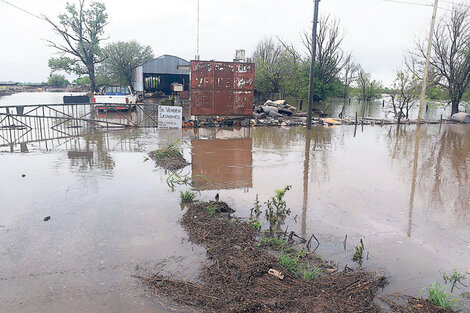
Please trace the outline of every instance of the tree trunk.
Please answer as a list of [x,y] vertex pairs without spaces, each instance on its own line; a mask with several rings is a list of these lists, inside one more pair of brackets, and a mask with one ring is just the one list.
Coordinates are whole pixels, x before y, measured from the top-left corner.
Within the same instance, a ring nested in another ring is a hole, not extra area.
[[90,81],[91,81],[91,92],[93,95],[96,90],[96,83],[95,72],[94,65],[91,65],[88,69]]
[[459,100],[454,98],[452,100],[452,108],[451,115],[452,115],[459,112]]

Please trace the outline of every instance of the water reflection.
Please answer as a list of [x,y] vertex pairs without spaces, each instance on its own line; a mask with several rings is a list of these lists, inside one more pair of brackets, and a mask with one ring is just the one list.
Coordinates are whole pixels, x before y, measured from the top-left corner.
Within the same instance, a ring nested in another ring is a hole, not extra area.
[[196,130],[197,137],[204,136],[210,136],[211,140],[203,139],[193,139],[191,142],[192,146],[191,150],[192,154],[192,176],[203,176],[207,181],[199,180],[198,188],[201,190],[224,189],[252,188],[253,184],[253,169],[252,140],[247,129],[242,129],[238,130],[216,130],[212,131],[202,130],[206,134],[201,134],[201,131]]
[[[405,163],[400,166],[402,174],[411,173],[410,211],[409,234],[411,234],[412,217],[416,188],[420,197],[427,207],[440,210],[450,211],[459,217],[464,217],[470,214],[470,167],[470,128],[464,125],[449,125],[436,132],[425,126],[421,126],[421,129],[403,126],[398,128],[394,131],[389,130],[388,139],[391,144],[390,154],[393,160],[409,160],[413,157],[413,163]],[[418,132],[420,137],[414,137]]]
[[311,134],[311,130],[305,129],[306,134],[305,137],[305,155],[303,175],[303,198],[302,209],[301,230],[301,234],[305,239],[306,233],[306,221],[308,202],[308,193],[309,179],[308,181],[309,175],[310,156]]

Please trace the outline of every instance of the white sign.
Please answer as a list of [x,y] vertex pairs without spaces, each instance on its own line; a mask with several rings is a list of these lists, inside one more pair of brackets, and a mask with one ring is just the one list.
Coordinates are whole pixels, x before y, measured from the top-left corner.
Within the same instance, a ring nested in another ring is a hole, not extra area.
[[182,128],[182,107],[174,106],[163,106],[159,105],[158,108],[158,127],[165,128]]

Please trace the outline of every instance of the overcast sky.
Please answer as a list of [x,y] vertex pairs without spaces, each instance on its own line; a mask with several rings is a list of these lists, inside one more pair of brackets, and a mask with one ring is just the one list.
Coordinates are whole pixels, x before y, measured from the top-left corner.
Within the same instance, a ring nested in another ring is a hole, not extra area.
[[[432,8],[427,6],[393,3],[382,0],[321,0],[320,5],[320,15],[330,15],[340,21],[345,37],[343,49],[352,52],[354,57],[374,78],[382,80],[386,85],[391,82],[395,70],[401,65],[404,53],[417,36],[422,36],[428,32],[432,12]],[[201,59],[232,60],[236,49],[245,49],[248,57],[252,54],[258,41],[266,36],[277,36],[302,48],[300,34],[304,31],[310,29],[313,15],[313,0],[200,0],[200,51]],[[189,60],[193,59],[196,52],[197,0],[147,0],[119,1],[103,0],[106,6],[110,22],[105,31],[110,38],[108,42],[121,40],[125,41],[134,39],[153,48],[155,55],[170,54]],[[42,82],[49,76],[48,60],[56,52],[45,44],[44,39],[59,40],[48,25],[43,21],[14,8],[0,0],[0,81]],[[4,0],[38,15],[42,13],[54,18],[63,11],[67,1],[63,0]],[[432,0],[407,0],[405,1],[431,5]],[[440,6],[447,9],[451,6],[450,1],[440,0]],[[438,14],[445,14],[445,10],[440,10]],[[470,0],[463,0],[469,4]]]

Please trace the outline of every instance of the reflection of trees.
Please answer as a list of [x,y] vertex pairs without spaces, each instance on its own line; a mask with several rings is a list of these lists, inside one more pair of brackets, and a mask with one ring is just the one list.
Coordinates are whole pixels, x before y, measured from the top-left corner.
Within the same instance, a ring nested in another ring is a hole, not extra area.
[[[468,127],[461,125],[447,125],[439,132],[433,130],[438,128],[423,127],[420,136],[419,167],[417,173],[417,190],[424,198],[428,207],[444,209],[446,205],[451,205],[453,212],[459,216],[470,214],[470,178],[470,135]],[[413,155],[415,132],[415,128],[406,128],[402,127],[398,129],[391,128],[387,137],[389,144],[392,159],[406,162],[400,175],[409,179],[411,171]]]
[[[314,126],[311,131],[310,136],[311,145],[310,149],[310,173],[311,171],[310,181],[318,184],[329,180],[329,161],[330,153],[333,149],[333,144],[332,139],[335,135],[335,144],[341,145],[343,141],[344,131],[340,128],[330,128],[322,126]],[[253,147],[265,149],[276,150],[280,155],[285,156],[293,150],[292,148],[296,147],[304,149],[306,137],[305,129],[300,127],[286,128],[287,129],[262,127],[252,130]]]

